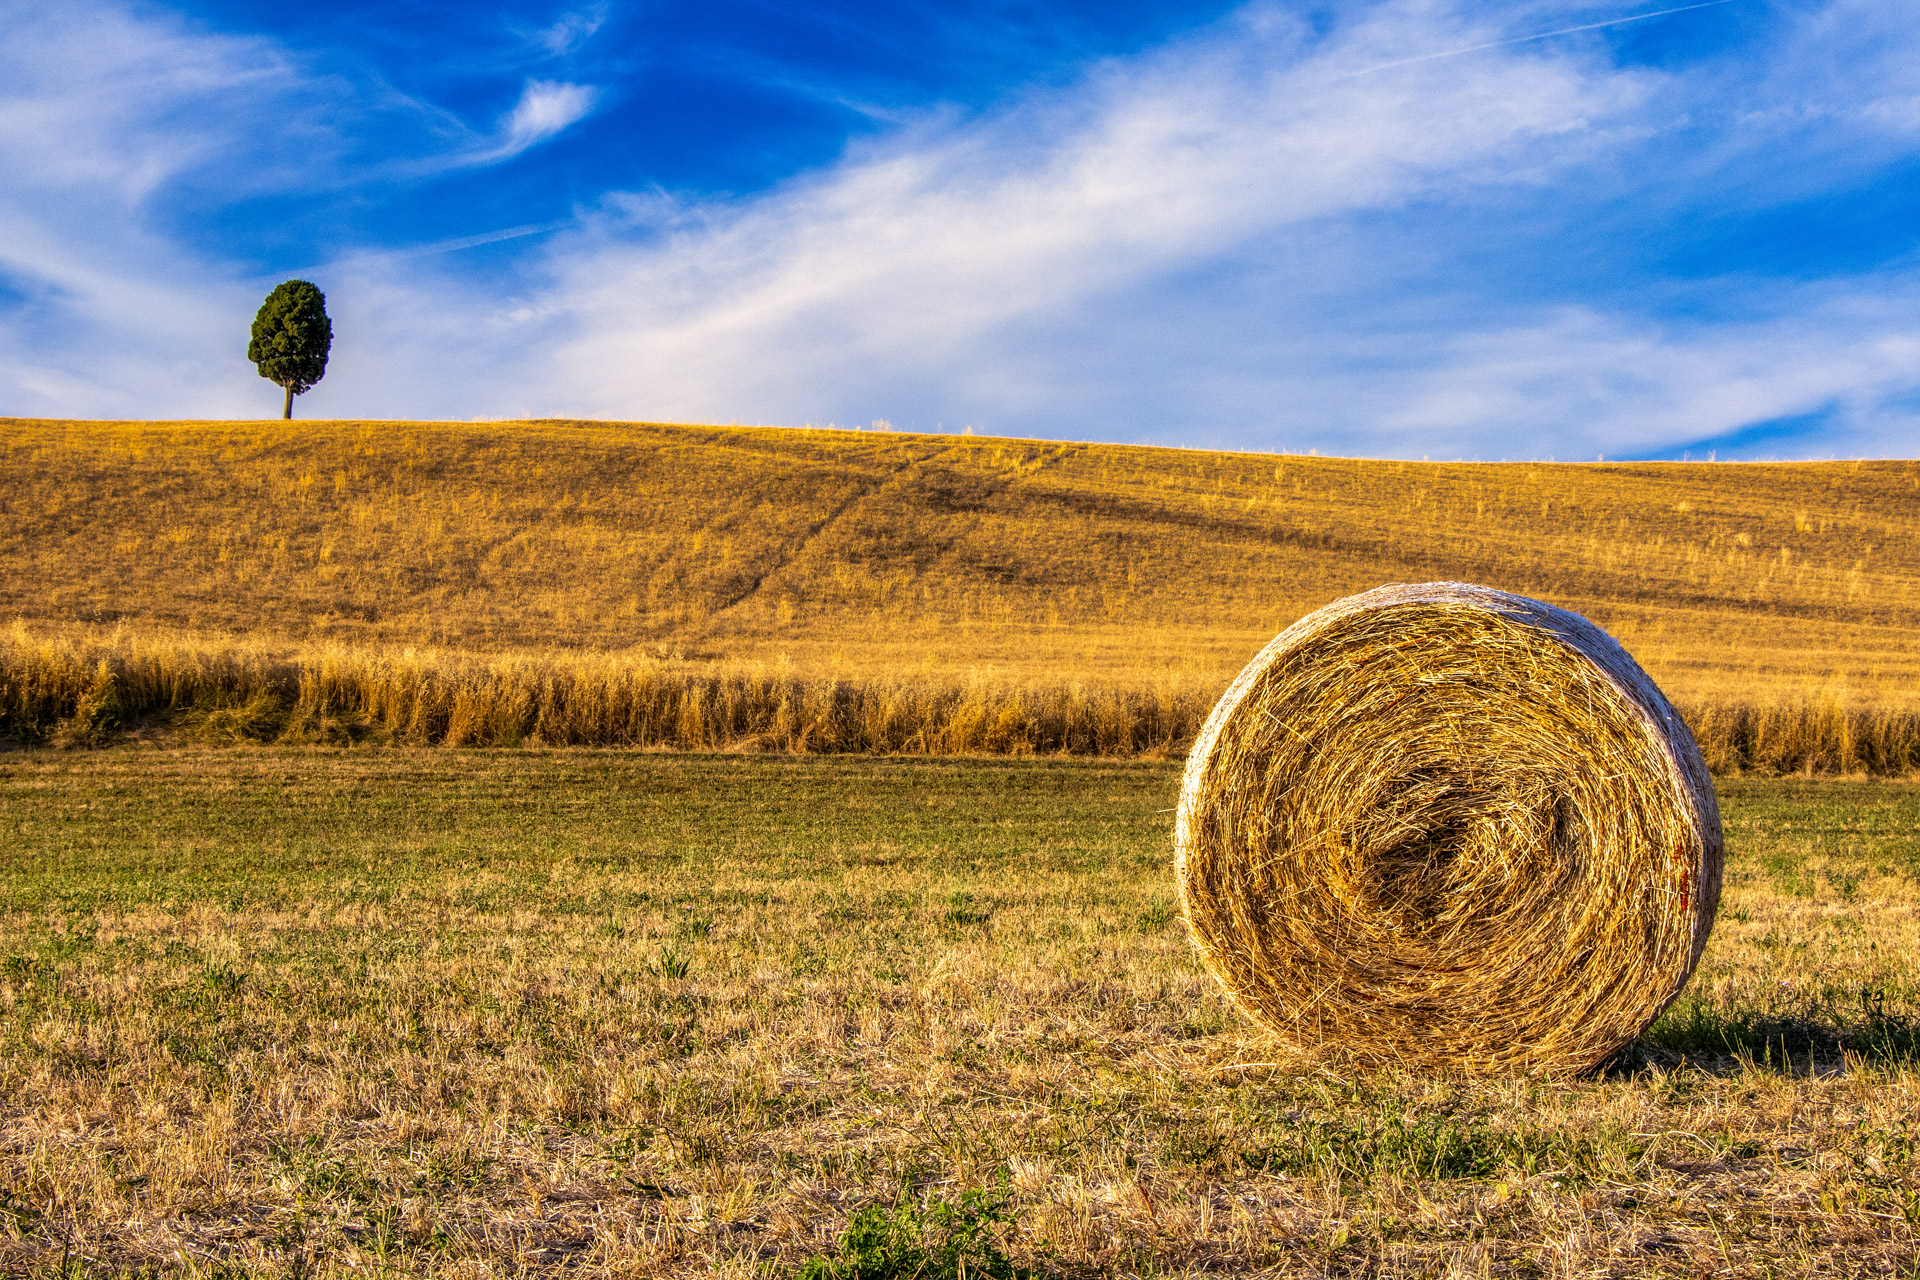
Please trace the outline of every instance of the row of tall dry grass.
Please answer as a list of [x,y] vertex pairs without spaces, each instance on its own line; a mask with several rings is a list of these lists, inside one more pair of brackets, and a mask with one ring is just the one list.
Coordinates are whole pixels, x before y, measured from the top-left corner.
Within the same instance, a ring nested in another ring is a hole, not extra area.
[[[554,745],[698,750],[947,755],[1038,753],[1156,758],[1183,753],[1219,691],[1169,680],[1155,687],[1023,682],[989,677],[815,678],[775,668],[725,668],[629,654],[463,654],[453,651],[325,646],[280,650],[255,642],[136,632],[38,634],[18,623],[0,638],[0,738],[31,744],[95,747],[147,729],[207,741],[375,742],[459,746]],[[1715,773],[1908,775],[1920,771],[1920,713],[1827,702],[1720,704],[1681,706]]]
[[358,742],[462,746],[554,745],[710,750],[946,755],[1039,753],[1112,756],[1166,756],[1188,743],[1211,703],[1211,695],[1169,682],[1156,689],[1015,683],[990,679],[809,679],[778,668],[726,668],[630,654],[468,654],[438,650],[313,646],[282,652],[260,643],[146,635],[121,629],[101,636],[37,635],[18,624],[0,640],[0,738],[66,746],[102,745],[145,727],[205,740]]

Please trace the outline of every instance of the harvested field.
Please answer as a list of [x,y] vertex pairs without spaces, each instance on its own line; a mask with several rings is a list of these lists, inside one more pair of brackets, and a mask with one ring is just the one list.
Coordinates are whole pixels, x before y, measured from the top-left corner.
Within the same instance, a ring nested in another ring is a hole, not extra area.
[[1689,706],[1826,705],[1920,712],[1920,659],[1910,641],[1920,622],[1920,463],[1427,464],[885,433],[598,423],[133,423],[0,420],[0,618],[47,628],[124,626],[291,645],[413,647],[463,655],[613,652],[790,669],[809,678],[898,680],[922,676],[1156,688],[1170,681],[1212,697],[1265,641],[1312,607],[1384,583],[1452,579],[1518,592],[1575,610],[1615,634],[1677,702]]
[[781,1275],[824,1253],[863,1205],[894,1205],[922,1225],[953,1204],[1014,1262],[1047,1275],[1908,1275],[1916,1255],[1920,1028],[1920,787],[1901,782],[1724,782],[1729,857],[1722,915],[1688,994],[1607,1074],[1577,1082],[1276,1074],[1193,956],[1176,917],[1169,855],[1178,765],[1164,762],[776,758],[361,748],[13,752],[0,757],[0,951],[0,1268],[19,1274],[356,1274]]

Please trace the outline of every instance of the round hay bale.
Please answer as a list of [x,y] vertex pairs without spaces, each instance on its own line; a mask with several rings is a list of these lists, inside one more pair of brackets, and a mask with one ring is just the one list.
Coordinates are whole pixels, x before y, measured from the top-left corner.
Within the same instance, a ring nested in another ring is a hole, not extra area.
[[1240,1009],[1303,1057],[1468,1070],[1576,1071],[1596,1066],[1640,1034],[1685,985],[1707,939],[1721,890],[1722,836],[1716,798],[1693,736],[1651,680],[1614,640],[1580,616],[1535,600],[1465,583],[1388,586],[1335,602],[1290,626],[1250,663],[1214,708],[1189,755],[1176,822],[1177,869],[1186,918],[1203,960]]

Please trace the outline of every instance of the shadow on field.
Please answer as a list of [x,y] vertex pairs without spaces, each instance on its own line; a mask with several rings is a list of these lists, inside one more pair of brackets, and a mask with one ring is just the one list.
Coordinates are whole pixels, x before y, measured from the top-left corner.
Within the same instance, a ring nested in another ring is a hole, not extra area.
[[1671,1068],[1682,1064],[1718,1075],[1769,1069],[1786,1074],[1824,1072],[1842,1068],[1849,1060],[1888,1065],[1909,1065],[1920,1061],[1920,1019],[1909,1006],[1902,1011],[1889,1011],[1887,991],[1864,987],[1846,995],[1832,993],[1769,1009],[1715,1008],[1704,1001],[1683,997],[1604,1069],[1607,1075],[1628,1074],[1647,1067]]

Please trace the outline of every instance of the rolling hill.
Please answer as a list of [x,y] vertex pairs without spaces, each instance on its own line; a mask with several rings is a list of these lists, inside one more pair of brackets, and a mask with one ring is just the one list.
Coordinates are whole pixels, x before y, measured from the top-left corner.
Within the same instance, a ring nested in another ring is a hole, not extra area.
[[1542,597],[1584,613],[1615,632],[1675,696],[1692,701],[1809,699],[1910,709],[1920,675],[1920,464],[1905,461],[1768,464],[1414,463],[893,433],[582,422],[83,422],[0,419],[0,614],[38,632],[111,627],[239,636],[277,644],[432,646],[465,653],[627,651],[847,677],[979,674],[1134,685],[1169,678],[1216,689],[1275,631],[1321,602],[1385,582],[1456,577]]

